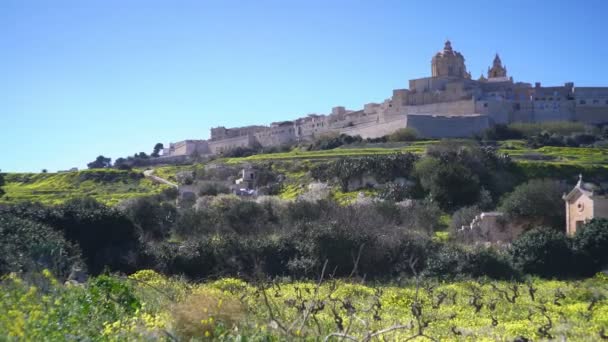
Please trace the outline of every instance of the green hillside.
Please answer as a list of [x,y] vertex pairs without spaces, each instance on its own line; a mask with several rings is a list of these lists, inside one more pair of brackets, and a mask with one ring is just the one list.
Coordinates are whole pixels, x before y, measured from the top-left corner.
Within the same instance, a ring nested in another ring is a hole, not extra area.
[[155,184],[144,178],[140,172],[109,169],[98,169],[74,172],[56,173],[9,173],[5,175],[6,184],[3,188],[6,194],[0,199],[0,203],[14,203],[26,201],[36,201],[46,204],[57,204],[73,198],[82,197],[92,197],[105,204],[114,205],[125,199],[158,193],[163,190],[166,186]]
[[[141,170],[128,171],[109,169],[99,169],[75,172],[55,173],[12,173],[6,174],[5,196],[0,199],[0,203],[14,203],[24,201],[38,201],[48,204],[57,204],[72,198],[88,196],[107,204],[114,205],[125,199],[159,193],[166,186],[156,184],[144,178]],[[237,168],[242,164],[273,163],[272,169],[286,176],[286,182],[280,196],[284,198],[295,198],[308,182],[312,181],[308,173],[315,164],[338,158],[410,152],[417,154],[423,154],[429,146],[442,143],[436,140],[405,143],[392,143],[357,145],[347,145],[330,150],[306,151],[295,149],[289,152],[258,154],[249,157],[231,158],[219,158],[209,162]],[[580,173],[590,176],[598,176],[608,179],[608,148],[593,148],[557,147],[547,146],[535,149],[527,147],[523,140],[507,140],[499,143],[496,148],[502,153],[508,154],[516,163],[527,178],[543,178],[547,177],[565,179],[575,177]],[[202,163],[193,165],[167,166],[155,167],[155,175],[177,183],[176,176],[178,172],[202,169]],[[348,199],[357,193],[349,194],[335,193],[336,199],[342,200],[345,195]]]

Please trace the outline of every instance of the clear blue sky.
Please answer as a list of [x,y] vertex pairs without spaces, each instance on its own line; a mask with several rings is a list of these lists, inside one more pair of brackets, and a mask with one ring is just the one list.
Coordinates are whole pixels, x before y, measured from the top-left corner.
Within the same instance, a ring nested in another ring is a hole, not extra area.
[[209,127],[263,124],[313,113],[327,113],[332,106],[341,105],[355,109],[388,98],[394,89],[408,87],[408,79],[429,76],[431,55],[442,48],[447,37],[465,57],[467,66],[475,78],[490,65],[497,51],[515,80],[556,85],[572,80],[577,85],[608,85],[608,46],[606,23],[608,1],[486,1],[356,1],[307,0],[207,1],[100,0],[48,1],[1,0],[0,7],[0,168],[4,171],[37,171],[83,167],[100,153],[113,159],[142,151],[149,153],[155,143],[209,137]]

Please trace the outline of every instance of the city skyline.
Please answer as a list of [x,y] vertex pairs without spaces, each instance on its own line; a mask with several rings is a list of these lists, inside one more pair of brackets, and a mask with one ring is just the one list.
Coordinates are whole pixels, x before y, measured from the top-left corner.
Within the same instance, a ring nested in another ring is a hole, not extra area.
[[[181,2],[173,6],[159,2],[144,3],[94,2],[84,5],[73,2],[58,2],[51,8],[43,2],[24,4],[9,1],[0,5],[0,47],[7,57],[0,67],[0,111],[5,129],[0,140],[6,151],[0,161],[3,172],[53,170],[83,167],[100,154],[116,159],[142,151],[150,154],[154,144],[193,138],[209,138],[209,128],[216,126],[241,126],[293,119],[311,113],[327,114],[334,107],[360,108],[367,102],[382,102],[393,89],[408,88],[408,80],[429,75],[430,58],[448,37],[463,54],[473,79],[486,72],[498,52],[515,80],[557,87],[567,82],[587,86],[607,86],[608,71],[603,65],[608,53],[600,38],[604,3],[592,0],[576,8],[561,4],[515,2],[510,9],[494,4],[480,8],[475,0],[462,7],[445,1],[439,8],[425,4],[414,7],[396,1],[377,4],[356,3],[349,7],[343,2],[314,2],[286,4],[278,2],[245,3],[234,9],[235,2]],[[500,9],[499,18],[492,18],[491,9]]]

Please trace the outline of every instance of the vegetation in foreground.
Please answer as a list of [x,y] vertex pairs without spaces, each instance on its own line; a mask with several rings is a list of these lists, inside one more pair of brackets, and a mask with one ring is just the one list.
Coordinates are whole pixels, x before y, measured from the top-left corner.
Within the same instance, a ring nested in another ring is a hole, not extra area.
[[400,285],[364,285],[355,280],[337,281],[327,276],[318,282],[277,282],[254,285],[230,278],[199,284],[164,277],[152,271],[140,271],[126,278],[106,275],[93,278],[83,285],[61,284],[46,270],[25,278],[12,274],[1,279],[0,329],[6,337],[30,340],[62,340],[68,338],[91,340],[170,340],[277,341],[282,340],[377,341],[448,341],[547,340],[600,341],[605,338],[608,325],[608,278],[603,274],[581,281],[558,281],[529,279],[525,282],[463,281],[449,283],[425,282]]

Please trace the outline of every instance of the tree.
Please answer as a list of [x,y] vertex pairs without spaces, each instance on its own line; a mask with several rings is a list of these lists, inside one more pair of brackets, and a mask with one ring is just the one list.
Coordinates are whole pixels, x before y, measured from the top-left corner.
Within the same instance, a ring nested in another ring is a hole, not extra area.
[[547,228],[536,228],[521,235],[518,239],[514,241],[509,252],[515,266],[523,272],[529,274],[534,274],[544,277],[567,276],[572,274],[573,267],[573,253],[568,239],[563,233]]
[[130,170],[132,167],[132,162],[124,158],[117,158],[114,163],[114,167],[121,170]]
[[101,155],[97,157],[95,161],[88,163],[87,165],[89,169],[102,168],[107,168],[111,166],[111,158],[107,158],[102,155]]
[[5,183],[4,179],[4,175],[1,173],[1,169],[0,171],[0,196],[1,198],[4,194],[5,193],[2,188],[3,187]]
[[43,169],[42,168],[41,173],[46,173],[44,174],[48,173],[48,170],[47,169]]
[[428,192],[433,200],[437,201],[442,208],[448,210],[463,206],[475,204],[479,200],[481,190],[479,178],[475,173],[465,165],[459,163],[433,157],[426,157],[418,162],[415,167],[415,171],[424,190]]
[[157,143],[154,147],[152,152],[151,157],[159,157],[159,154],[160,152],[164,147],[162,143]]
[[513,192],[509,193],[503,198],[500,210],[512,217],[528,220],[535,224],[548,226],[562,230],[565,220],[565,212],[562,197],[563,193],[567,191],[566,186],[554,180],[540,179],[534,179],[516,187]]
[[593,273],[600,270],[608,264],[608,219],[593,219],[592,221],[584,225],[582,229],[578,229],[574,237],[574,245],[577,252],[584,256],[590,267],[589,273]]

